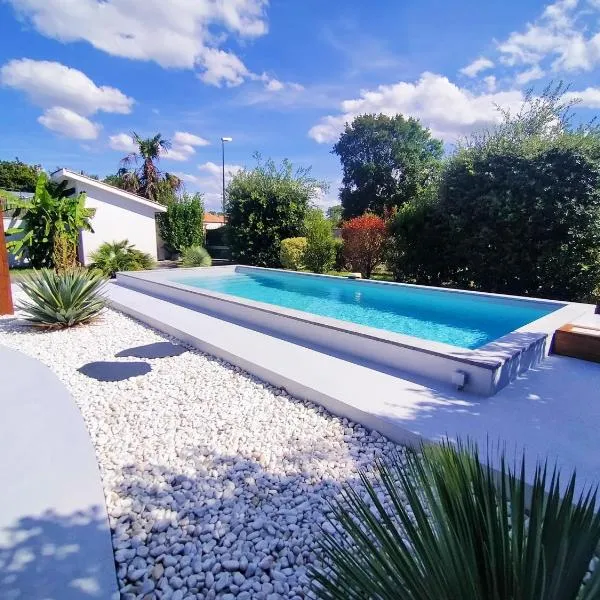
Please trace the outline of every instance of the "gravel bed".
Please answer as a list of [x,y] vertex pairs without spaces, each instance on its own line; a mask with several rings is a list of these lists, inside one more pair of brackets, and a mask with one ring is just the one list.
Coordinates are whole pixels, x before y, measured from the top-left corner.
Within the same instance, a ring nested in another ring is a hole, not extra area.
[[[115,354],[137,346],[164,341],[167,337],[117,312],[106,310],[96,323],[63,331],[39,332],[14,319],[0,319],[0,343],[17,349],[48,364],[71,391],[89,429],[100,467],[111,525],[121,596],[127,600],[137,598],[270,600],[311,597],[307,566],[320,561],[315,540],[322,526],[330,528],[327,500],[337,493],[341,483],[355,478],[357,466],[370,464],[375,456],[398,447],[376,433],[333,416],[320,407],[293,398],[222,361],[190,349],[178,356],[153,359],[115,358]],[[77,371],[84,365],[96,361],[147,363],[152,369],[146,374],[115,382],[97,381]]]

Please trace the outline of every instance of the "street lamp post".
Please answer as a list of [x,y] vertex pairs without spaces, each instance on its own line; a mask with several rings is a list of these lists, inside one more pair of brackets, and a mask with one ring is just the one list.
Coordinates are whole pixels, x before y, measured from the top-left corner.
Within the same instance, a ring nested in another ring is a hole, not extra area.
[[233,138],[229,137],[221,137],[222,145],[222,210],[225,215],[225,152],[224,147],[226,142],[231,142]]

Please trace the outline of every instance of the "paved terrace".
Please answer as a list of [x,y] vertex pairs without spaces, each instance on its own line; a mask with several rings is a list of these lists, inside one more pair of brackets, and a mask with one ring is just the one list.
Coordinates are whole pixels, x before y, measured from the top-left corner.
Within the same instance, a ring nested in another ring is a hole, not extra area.
[[0,454],[0,480],[3,484],[0,499],[0,599],[5,600],[107,600],[118,597],[111,538],[100,477],[92,444],[79,410],[66,389],[51,370],[38,361],[0,345]]
[[195,310],[112,284],[109,293],[113,306],[206,352],[226,360],[277,386],[286,388],[293,395],[319,403],[334,413],[354,420],[379,431],[398,442],[413,442],[421,438],[429,440],[470,438],[484,446],[489,442],[504,441],[509,451],[526,448],[531,468],[534,458],[547,456],[569,471],[576,468],[580,484],[600,482],[600,453],[598,449],[598,432],[600,428],[600,365],[553,355],[491,398],[482,398],[459,392],[448,386],[399,373],[386,373],[279,338],[223,320]]

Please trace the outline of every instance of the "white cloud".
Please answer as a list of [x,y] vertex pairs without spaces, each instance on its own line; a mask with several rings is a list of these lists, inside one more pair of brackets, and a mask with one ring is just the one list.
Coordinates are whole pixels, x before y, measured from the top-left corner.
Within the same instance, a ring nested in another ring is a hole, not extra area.
[[211,145],[209,141],[201,137],[191,133],[187,132],[176,131],[173,138],[173,144],[179,144],[195,146],[204,146]]
[[598,33],[598,23],[594,21],[595,31],[589,31],[588,26],[581,26],[580,23],[589,11],[597,11],[600,5],[592,3],[578,11],[578,0],[558,0],[546,8],[537,21],[527,24],[524,31],[511,33],[506,40],[498,44],[502,62],[510,66],[522,64],[527,65],[538,65],[543,61],[550,61],[549,67],[555,72],[590,71],[600,62],[600,33]]
[[[222,204],[222,166],[212,162],[207,162],[197,166],[202,174],[198,175],[187,173],[174,173],[185,182],[192,191],[197,191],[203,194],[206,208],[210,210],[221,210]],[[225,164],[226,186],[232,175],[243,169],[242,165],[230,164]]]
[[91,115],[99,111],[126,114],[131,112],[134,100],[115,88],[107,86],[98,86],[82,72],[57,62],[45,61],[38,61],[25,58],[10,61],[0,68],[0,80],[2,84],[25,92],[35,104],[45,108],[55,106],[65,107],[82,115]]
[[545,72],[539,65],[535,65],[529,69],[528,69],[517,74],[515,80],[518,85],[524,85],[532,81],[535,81],[545,76]]
[[600,88],[587,87],[585,90],[566,93],[563,97],[563,100],[568,101],[574,101],[579,100],[578,106],[587,108],[596,109],[600,109]]
[[47,109],[37,120],[45,127],[66,137],[85,140],[97,138],[101,127],[75,112],[67,108],[58,106]]
[[493,74],[488,76],[484,77],[484,82],[488,91],[492,92],[496,90],[497,82],[496,78]]
[[193,146],[186,144],[180,144],[178,145],[173,145],[173,147],[167,150],[161,152],[161,158],[169,160],[185,162],[195,153]]
[[484,57],[480,57],[474,61],[470,64],[460,70],[461,73],[471,78],[476,77],[479,73],[483,71],[488,70],[494,66],[494,62]]
[[357,115],[367,113],[383,113],[389,115],[401,114],[421,119],[422,123],[431,129],[433,135],[450,142],[473,131],[500,122],[501,116],[496,109],[497,105],[514,110],[519,108],[523,101],[523,93],[517,90],[491,93],[475,94],[450,82],[446,77],[436,74],[425,72],[416,83],[402,82],[391,85],[383,85],[373,90],[362,90],[360,97],[342,102],[340,114],[327,116],[309,130],[309,136],[320,143],[335,142],[345,123],[350,121]]
[[211,48],[202,53],[202,71],[198,75],[201,80],[208,84],[220,87],[224,84],[228,87],[234,87],[240,85],[250,73],[241,60],[234,54],[220,50]]
[[46,36],[64,42],[86,41],[96,48],[112,55],[131,59],[153,61],[166,68],[202,69],[201,80],[213,85],[238,85],[247,74],[247,69],[236,56],[220,49],[230,33],[244,39],[262,36],[268,31],[265,13],[267,0],[152,0],[137,3],[130,0],[113,0],[109,2],[96,0],[9,0],[16,10],[31,22],[37,31]]
[[282,90],[285,86],[285,84],[280,81],[276,79],[270,79],[265,85],[265,89],[269,91],[273,91],[274,92]]
[[109,136],[109,147],[115,150],[130,153],[137,151],[137,146],[134,141],[132,137],[128,134],[124,133],[120,133],[115,135]]

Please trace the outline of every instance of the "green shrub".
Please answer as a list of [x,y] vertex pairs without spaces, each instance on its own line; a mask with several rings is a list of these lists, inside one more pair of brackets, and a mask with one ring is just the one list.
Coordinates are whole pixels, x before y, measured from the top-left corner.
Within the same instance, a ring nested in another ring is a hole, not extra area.
[[300,236],[305,215],[311,199],[317,195],[319,183],[309,175],[309,169],[300,169],[294,172],[291,163],[285,160],[279,168],[270,160],[263,164],[259,160],[258,165],[252,170],[245,170],[234,175],[227,189],[227,201],[226,206],[229,230],[229,241],[233,259],[238,262],[266,267],[276,267],[280,265],[280,240]]
[[14,217],[23,219],[19,227],[9,229],[6,234],[17,237],[8,241],[7,249],[18,258],[26,257],[29,265],[35,268],[55,267],[60,270],[71,268],[77,265],[77,241],[81,230],[94,232],[90,223],[96,210],[85,207],[86,197],[85,193],[75,194],[74,188],[69,188],[66,181],[58,183],[51,181],[45,173],[41,172],[38,176],[34,195],[31,199],[9,198],[7,206],[14,209]]
[[600,132],[594,126],[571,130],[556,92],[547,92],[546,97],[531,102],[518,116],[508,116],[498,129],[470,140],[449,158],[443,171],[437,197],[422,198],[401,207],[391,226],[392,239],[388,260],[396,279],[428,284],[478,289],[483,291],[577,301],[589,301],[600,281]]
[[556,471],[549,473],[545,464],[537,466],[530,490],[525,479],[525,461],[513,468],[508,466],[504,455],[500,456],[498,473],[489,457],[485,461],[471,444],[445,444],[407,451],[406,459],[398,455],[376,463],[372,470],[360,473],[360,485],[346,484],[339,499],[334,502],[333,515],[341,530],[342,536],[324,530],[321,542],[326,570],[313,568],[317,597],[326,600],[405,598],[420,600],[506,600],[591,600],[600,597],[600,567],[588,576],[588,569],[600,543],[600,514],[596,508],[596,494],[584,493],[575,498],[575,475],[563,487]]
[[26,319],[37,326],[47,328],[64,328],[88,322],[95,317],[105,307],[106,301],[102,293],[105,279],[98,273],[94,273],[84,269],[75,269],[59,274],[51,270],[36,271],[20,278],[20,285],[29,300],[16,303],[18,308],[27,314]]
[[193,246],[202,246],[204,242],[204,228],[203,221],[204,209],[201,194],[196,194],[192,196],[184,195],[181,199],[168,203],[167,212],[157,216],[160,235],[164,242],[167,250],[173,254],[179,254],[186,248]]
[[186,267],[207,267],[211,266],[212,262],[211,256],[209,254],[206,249],[200,246],[193,246],[183,250],[182,257],[182,265]]
[[92,261],[90,265],[91,269],[99,270],[105,276],[114,278],[116,273],[120,271],[133,271],[151,269],[154,265],[154,260],[150,255],[135,248],[133,244],[129,244],[128,239],[116,242],[106,242],[99,246],[97,250],[92,253],[90,257]]
[[304,256],[307,245],[307,239],[304,237],[295,237],[293,238],[288,238],[281,241],[280,252],[280,260],[282,265],[285,269],[300,270],[304,267]]
[[332,269],[335,262],[336,256],[336,242],[333,236],[331,221],[327,219],[321,210],[317,209],[312,209],[308,212],[304,225],[306,236],[306,248],[304,254],[304,263],[307,269],[316,273],[323,273]]
[[344,271],[346,268],[346,259],[344,253],[344,244],[343,239],[339,238],[335,238],[335,259],[333,268],[337,271]]

